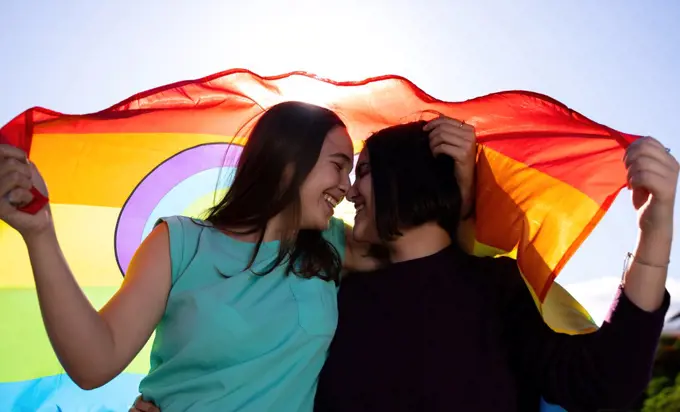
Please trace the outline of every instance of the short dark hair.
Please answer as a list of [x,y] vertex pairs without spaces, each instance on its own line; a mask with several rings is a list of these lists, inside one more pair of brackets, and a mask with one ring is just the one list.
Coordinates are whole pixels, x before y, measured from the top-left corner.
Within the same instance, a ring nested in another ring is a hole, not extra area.
[[[281,240],[278,257],[263,274],[269,273],[277,266],[288,260],[288,271],[305,278],[318,277],[327,280],[337,280],[343,265],[337,251],[317,230],[301,230],[299,226],[300,218],[300,188],[317,162],[327,134],[336,127],[346,127],[341,119],[331,110],[310,104],[290,101],[278,104],[265,111],[255,124],[239,159],[233,182],[222,200],[208,211],[207,221],[218,227],[227,229],[238,228],[253,228],[242,233],[261,233],[246,269],[250,269],[261,246],[268,221],[278,214],[287,211],[284,219],[287,223],[285,238]],[[286,186],[282,188],[282,177],[292,164],[293,168],[290,180]]]
[[402,234],[399,229],[417,226],[429,222],[436,222],[455,239],[460,216],[461,202],[461,194],[455,175],[455,162],[451,157],[444,155],[434,156],[429,146],[429,133],[423,130],[426,122],[420,121],[389,127],[379,131],[366,140],[371,172],[377,231],[382,241],[391,241]]

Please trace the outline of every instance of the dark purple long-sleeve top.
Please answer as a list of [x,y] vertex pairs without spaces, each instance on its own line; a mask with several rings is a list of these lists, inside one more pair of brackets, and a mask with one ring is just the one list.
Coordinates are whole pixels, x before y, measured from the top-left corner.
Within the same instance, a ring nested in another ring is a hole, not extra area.
[[537,411],[541,397],[570,411],[586,411],[627,406],[641,394],[649,381],[654,355],[670,300],[667,292],[662,307],[652,313],[639,309],[619,290],[608,319],[596,333],[572,336],[554,332],[545,324],[513,260],[471,257],[452,246],[428,257],[395,264],[375,272],[350,275],[342,284],[339,295],[339,323],[328,359],[322,371],[317,392],[315,410],[320,412],[335,411],[494,411]]

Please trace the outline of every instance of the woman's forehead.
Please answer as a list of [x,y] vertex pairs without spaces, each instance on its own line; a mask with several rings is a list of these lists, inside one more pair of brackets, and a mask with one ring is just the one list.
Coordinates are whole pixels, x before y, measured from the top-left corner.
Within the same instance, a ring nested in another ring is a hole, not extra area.
[[323,144],[322,150],[331,153],[339,152],[347,154],[351,157],[353,150],[352,142],[345,128],[336,127],[327,134]]
[[368,162],[368,151],[366,147],[364,147],[360,153],[358,159],[357,164],[364,163]]

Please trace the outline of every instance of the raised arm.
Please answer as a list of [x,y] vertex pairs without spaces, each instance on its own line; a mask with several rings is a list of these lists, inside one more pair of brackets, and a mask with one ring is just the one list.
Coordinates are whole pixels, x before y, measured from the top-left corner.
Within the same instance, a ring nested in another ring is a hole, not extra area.
[[504,339],[508,346],[509,361],[518,379],[519,391],[523,402],[522,406],[537,403],[540,395],[550,403],[559,405],[568,410],[590,410],[626,408],[639,397],[649,382],[652,364],[670,298],[667,293],[659,308],[650,313],[635,305],[626,295],[622,286],[618,291],[607,319],[598,331],[583,335],[570,335],[554,332],[544,322],[527,287],[516,268],[516,263],[503,257],[498,263],[506,266],[499,287],[505,296],[499,309],[505,326]]
[[632,202],[639,215],[639,234],[637,246],[623,280],[625,293],[630,300],[642,309],[649,312],[656,310],[662,303],[664,295],[673,236],[674,212],[679,166],[677,161],[661,143],[648,136],[631,144],[624,159],[628,172],[628,184],[632,191]]
[[502,310],[506,317],[506,335],[510,348],[510,358],[523,383],[536,390],[550,402],[568,408],[592,410],[627,407],[639,397],[649,382],[653,361],[670,299],[665,287],[673,230],[673,213],[678,171],[678,164],[655,139],[648,138],[637,141],[628,149],[625,160],[634,206],[639,212],[640,230],[636,251],[624,274],[622,282],[607,319],[598,331],[588,335],[570,336],[553,332],[543,322],[513,262],[501,261],[505,274],[499,278],[507,282],[503,288],[506,293]]
[[49,205],[34,215],[20,212],[15,208],[32,200],[29,190],[32,185],[47,195],[46,185],[34,165],[28,163],[24,153],[14,147],[0,146],[0,218],[21,233],[27,246],[35,280],[37,293],[43,320],[51,343],[63,367],[76,384],[85,389],[96,388],[108,382],[121,372],[141,349],[150,336],[163,314],[171,283],[168,229],[165,225],[158,226],[145,240],[133,259],[121,288],[100,311],[95,310],[78,285],[64,257],[56,236]]

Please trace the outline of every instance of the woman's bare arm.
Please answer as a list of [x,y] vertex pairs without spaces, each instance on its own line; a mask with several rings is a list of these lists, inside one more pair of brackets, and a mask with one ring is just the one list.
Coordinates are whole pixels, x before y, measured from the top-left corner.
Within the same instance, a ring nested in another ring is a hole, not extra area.
[[169,252],[169,235],[166,223],[157,227],[146,239],[135,254],[121,288],[100,311],[95,310],[78,285],[63,255],[54,231],[50,230],[37,237],[26,239],[42,315],[49,338],[59,359],[68,375],[82,388],[91,389],[104,385],[120,373],[133,359],[149,338],[163,314],[171,285],[171,264]]

